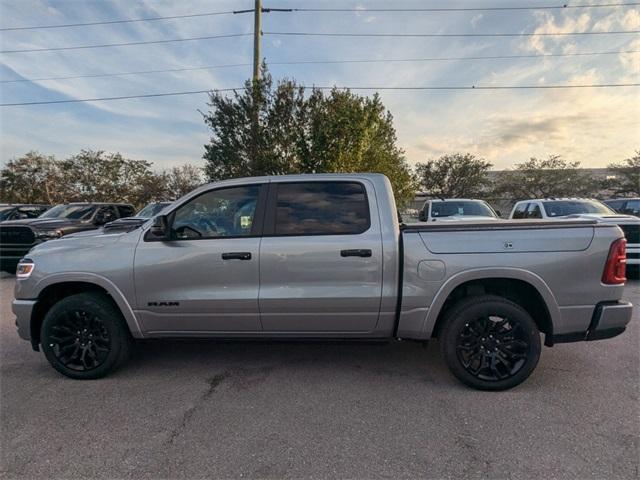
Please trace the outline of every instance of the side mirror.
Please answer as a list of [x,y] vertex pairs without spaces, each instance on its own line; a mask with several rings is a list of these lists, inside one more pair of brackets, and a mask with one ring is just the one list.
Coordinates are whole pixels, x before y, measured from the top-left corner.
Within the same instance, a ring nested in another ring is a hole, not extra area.
[[149,230],[149,234],[157,240],[168,239],[169,235],[169,230],[167,217],[164,215],[159,215],[154,218],[151,226]]
[[419,215],[418,217],[419,221],[426,222],[427,220],[427,216],[426,209],[422,209],[424,210],[420,210]]

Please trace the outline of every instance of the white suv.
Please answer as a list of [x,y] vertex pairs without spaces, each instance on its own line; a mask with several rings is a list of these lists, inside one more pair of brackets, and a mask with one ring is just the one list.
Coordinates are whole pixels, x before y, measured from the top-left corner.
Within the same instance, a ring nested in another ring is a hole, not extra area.
[[[623,231],[627,240],[627,265],[636,270],[640,267],[640,218],[630,215],[617,214],[613,209],[599,201],[593,199],[573,198],[552,198],[548,199],[531,199],[517,202],[511,212],[509,219],[545,219],[550,220],[570,217],[575,218],[596,219],[603,222],[617,224]],[[634,277],[638,271],[633,271]]]

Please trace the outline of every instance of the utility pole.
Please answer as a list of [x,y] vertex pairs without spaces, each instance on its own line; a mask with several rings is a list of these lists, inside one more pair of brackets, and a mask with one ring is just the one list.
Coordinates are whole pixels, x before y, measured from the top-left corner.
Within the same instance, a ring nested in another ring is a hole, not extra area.
[[259,84],[261,56],[260,52],[261,40],[261,24],[262,4],[262,0],[255,0],[254,15],[254,47],[253,66],[252,89],[252,99],[253,107],[251,127],[252,134],[251,159],[253,175],[261,175],[265,174],[258,148],[260,97]]
[[253,68],[253,82],[255,83],[259,78],[260,74],[261,52],[261,24],[262,4],[262,0],[255,0],[254,15],[254,45]]

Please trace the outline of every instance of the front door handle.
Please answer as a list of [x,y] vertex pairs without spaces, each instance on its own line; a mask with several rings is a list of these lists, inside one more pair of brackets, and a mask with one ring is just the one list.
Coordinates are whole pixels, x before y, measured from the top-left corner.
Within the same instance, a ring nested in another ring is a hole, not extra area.
[[357,256],[358,257],[371,257],[372,255],[372,250],[370,249],[349,249],[345,250],[341,250],[340,254],[343,257]]
[[222,253],[222,259],[225,260],[230,260],[234,259],[243,260],[250,260],[251,258],[251,253],[249,252],[229,252],[227,253]]

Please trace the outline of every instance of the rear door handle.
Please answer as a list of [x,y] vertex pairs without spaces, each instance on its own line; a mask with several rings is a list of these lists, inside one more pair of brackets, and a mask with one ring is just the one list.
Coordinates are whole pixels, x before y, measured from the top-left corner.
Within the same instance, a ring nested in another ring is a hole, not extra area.
[[251,258],[251,253],[249,252],[229,252],[227,253],[222,253],[222,259],[225,260],[230,260],[234,259],[243,260],[250,260]]
[[372,250],[370,249],[349,249],[345,250],[341,250],[340,254],[341,254],[342,257],[348,257],[352,256],[361,257],[371,257],[372,255]]

